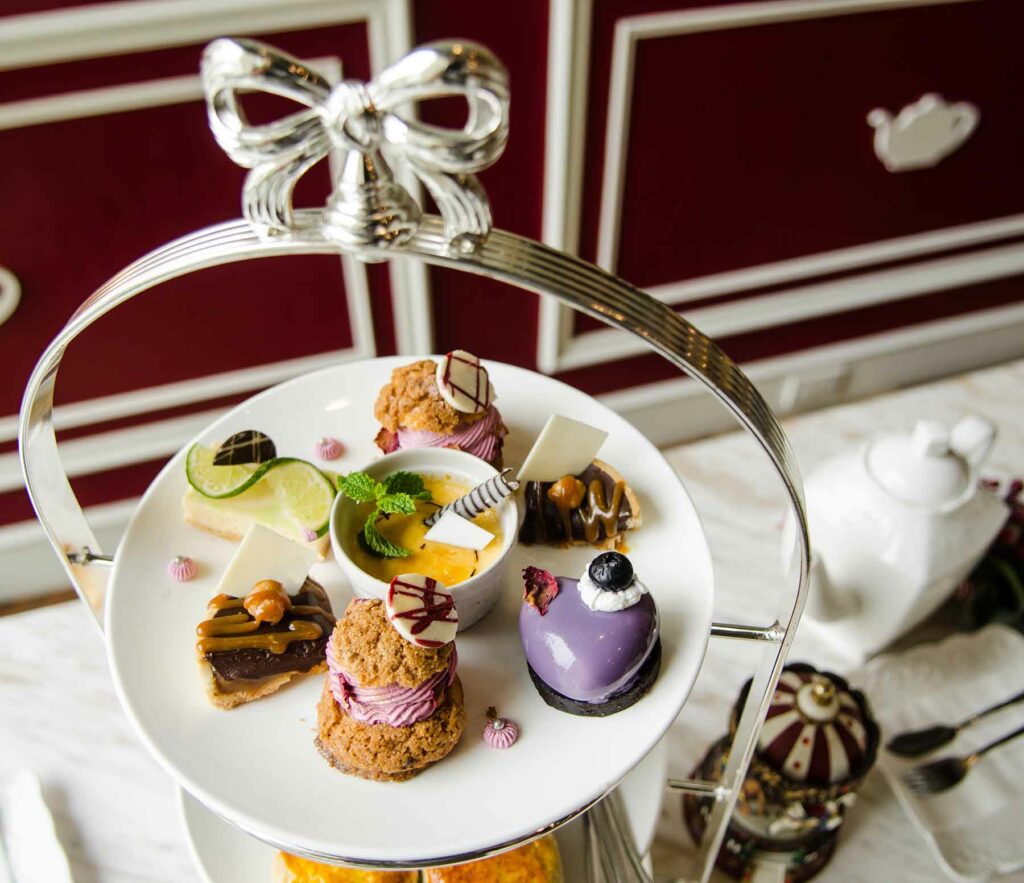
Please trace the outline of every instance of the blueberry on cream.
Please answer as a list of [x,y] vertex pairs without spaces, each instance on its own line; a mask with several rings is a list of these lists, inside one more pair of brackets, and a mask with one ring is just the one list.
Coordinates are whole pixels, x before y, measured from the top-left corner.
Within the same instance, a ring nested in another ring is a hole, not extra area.
[[638,603],[643,595],[647,593],[647,588],[635,575],[632,565],[626,555],[612,551],[603,553],[592,560],[580,579],[577,588],[584,604],[592,611],[609,612],[621,611]]

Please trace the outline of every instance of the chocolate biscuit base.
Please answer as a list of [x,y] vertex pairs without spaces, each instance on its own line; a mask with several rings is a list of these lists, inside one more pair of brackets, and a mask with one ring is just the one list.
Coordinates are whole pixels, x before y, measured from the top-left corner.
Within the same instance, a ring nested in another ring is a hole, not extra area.
[[601,703],[590,703],[570,698],[554,690],[538,676],[531,666],[527,665],[530,676],[538,692],[548,705],[557,710],[580,716],[604,717],[621,711],[633,705],[649,692],[659,673],[662,654],[661,642],[659,637],[629,689]]
[[594,479],[601,481],[605,494],[606,500],[610,499],[613,488],[621,482],[623,486],[623,500],[619,515],[616,534],[610,538],[601,526],[598,537],[592,544],[586,539],[580,509],[573,510],[570,516],[571,537],[565,538],[563,524],[557,508],[546,494],[554,482],[527,482],[524,490],[525,516],[519,535],[519,541],[525,545],[543,544],[564,547],[577,544],[588,545],[604,550],[615,550],[623,544],[625,532],[642,526],[643,521],[641,504],[636,494],[618,471],[603,461],[595,459],[584,471],[576,476],[587,488]]
[[[227,710],[274,693],[294,678],[326,671],[325,650],[335,621],[330,601],[324,589],[308,577],[299,591],[289,597],[295,605],[318,607],[321,612],[300,618],[317,623],[321,630],[321,636],[315,640],[294,640],[282,654],[255,647],[203,653],[197,641],[196,655],[207,696],[214,706]],[[288,612],[278,624],[262,623],[252,636],[262,636],[272,632],[285,631],[298,618]],[[219,611],[215,618],[222,614],[242,612],[240,608]]]
[[466,714],[461,682],[457,676],[436,711],[427,719],[405,727],[392,727],[385,724],[368,724],[357,721],[346,714],[336,701],[326,680],[317,708],[318,732],[315,742],[316,748],[329,764],[344,773],[376,781],[406,781],[449,754],[458,742],[465,726]]

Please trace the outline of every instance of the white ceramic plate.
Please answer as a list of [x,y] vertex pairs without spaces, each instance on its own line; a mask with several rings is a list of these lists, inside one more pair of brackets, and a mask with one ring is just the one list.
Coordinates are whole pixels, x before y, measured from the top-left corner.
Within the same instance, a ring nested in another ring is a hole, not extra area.
[[[961,732],[951,744],[921,759],[905,759],[880,749],[878,764],[908,816],[925,839],[943,870],[954,880],[978,882],[999,874],[1007,874],[1024,867],[1024,841],[1020,833],[1021,807],[1024,803],[1024,786],[1020,774],[1024,766],[1024,736],[985,755],[959,786],[925,797],[914,795],[904,784],[900,774],[909,767],[946,755],[965,755],[1019,727],[1024,719],[1024,705],[1018,704],[994,713]],[[1024,664],[1024,637],[1004,625],[991,625],[974,633],[953,635],[941,641],[878,657],[852,677],[868,696],[883,732],[883,742],[899,733],[939,723],[956,723],[1019,692]]]
[[[237,883],[240,879],[250,883],[269,883],[276,849],[258,840],[220,818],[183,790],[179,790],[179,805],[191,853],[204,883]],[[663,739],[651,752],[618,786],[635,839],[642,853],[647,851],[653,841],[661,804],[666,773],[666,744]],[[561,853],[565,880],[577,883],[587,880],[582,821],[578,819],[560,828],[555,834]]]
[[[646,524],[629,538],[632,560],[659,605],[663,639],[662,672],[650,693],[633,707],[604,719],[575,717],[547,707],[529,681],[516,627],[521,595],[520,569],[531,562],[561,575],[578,576],[591,556],[589,549],[516,548],[509,569],[509,583],[494,612],[457,640],[468,715],[467,731],[452,755],[412,780],[400,784],[368,782],[330,770],[313,746],[321,678],[307,678],[269,697],[226,712],[212,707],[204,696],[194,657],[195,628],[235,545],[183,524],[184,448],[148,489],[121,542],[111,576],[106,621],[110,666],[122,705],[146,745],[181,785],[211,809],[261,838],[301,853],[329,855],[362,863],[423,861],[469,857],[567,819],[608,791],[656,744],[680,711],[700,668],[709,634],[713,594],[710,556],[696,512],[675,473],[652,444],[624,420],[576,389],[523,369],[489,363],[500,409],[510,430],[505,451],[506,464],[520,463],[549,415],[554,412],[604,428],[611,433],[599,456],[621,470],[641,498]],[[258,428],[272,435],[280,455],[309,457],[315,439],[332,434],[346,444],[346,456],[329,467],[345,472],[375,458],[373,401],[393,368],[411,360],[404,357],[351,363],[308,375],[255,396],[212,425],[199,439],[210,445],[241,429]],[[488,749],[480,738],[488,705],[518,722],[523,736],[511,751]],[[333,561],[313,568],[340,614],[350,595],[339,567]],[[175,585],[165,574],[166,561],[181,553],[201,564],[198,579]]]

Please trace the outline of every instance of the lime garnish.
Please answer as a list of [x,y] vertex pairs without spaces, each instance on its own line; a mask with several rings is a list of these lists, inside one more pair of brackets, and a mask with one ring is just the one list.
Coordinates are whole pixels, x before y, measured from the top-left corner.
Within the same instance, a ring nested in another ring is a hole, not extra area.
[[284,510],[304,529],[321,536],[327,531],[330,512],[336,492],[335,482],[311,463],[297,458],[277,458],[265,464],[269,467],[264,477]]
[[340,492],[356,502],[375,503],[374,509],[369,515],[360,534],[368,551],[378,557],[389,558],[404,557],[412,554],[409,550],[388,540],[375,526],[379,518],[394,514],[410,515],[416,512],[416,500],[430,500],[431,494],[424,486],[422,475],[400,471],[387,476],[381,483],[364,473],[354,472],[339,479],[338,484]]
[[217,451],[217,447],[207,447],[196,443],[189,449],[186,462],[186,476],[189,483],[198,493],[209,498],[220,499],[236,496],[255,484],[263,475],[272,461],[258,465],[254,464],[213,466],[213,459]]

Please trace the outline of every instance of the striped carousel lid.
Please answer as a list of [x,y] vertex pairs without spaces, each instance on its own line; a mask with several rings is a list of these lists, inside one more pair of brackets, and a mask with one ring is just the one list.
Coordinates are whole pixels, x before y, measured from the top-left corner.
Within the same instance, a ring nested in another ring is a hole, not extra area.
[[843,679],[803,666],[787,668],[781,675],[759,739],[758,754],[761,759],[790,781],[821,785],[836,784],[849,779],[860,770],[867,754],[869,738],[863,705],[852,695]]

